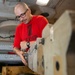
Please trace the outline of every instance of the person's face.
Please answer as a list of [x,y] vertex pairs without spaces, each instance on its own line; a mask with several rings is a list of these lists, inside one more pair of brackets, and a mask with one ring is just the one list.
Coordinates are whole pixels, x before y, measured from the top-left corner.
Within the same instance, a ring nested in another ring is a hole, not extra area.
[[29,23],[30,19],[31,19],[30,14],[31,14],[29,9],[25,9],[21,6],[19,7],[17,7],[14,12],[15,12],[16,17],[20,22],[24,22],[25,24]]

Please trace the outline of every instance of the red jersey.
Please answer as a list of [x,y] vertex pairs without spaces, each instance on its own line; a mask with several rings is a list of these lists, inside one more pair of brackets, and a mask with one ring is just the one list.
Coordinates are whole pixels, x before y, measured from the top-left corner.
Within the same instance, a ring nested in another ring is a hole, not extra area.
[[16,28],[15,36],[14,41],[14,47],[20,48],[20,42],[23,41],[28,41],[26,42],[30,41],[34,41],[38,38],[36,37],[42,37],[42,32],[43,28],[47,25],[48,21],[46,18],[40,15],[38,16],[33,16],[32,20],[27,24],[23,23],[19,24]]

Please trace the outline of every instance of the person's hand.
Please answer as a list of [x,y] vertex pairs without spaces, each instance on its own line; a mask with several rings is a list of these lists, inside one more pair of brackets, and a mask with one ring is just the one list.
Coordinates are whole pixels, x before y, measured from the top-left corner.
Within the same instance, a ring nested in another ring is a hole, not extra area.
[[23,50],[27,48],[27,47],[26,43],[28,42],[23,41],[20,43],[21,49],[22,50]]
[[[23,41],[20,43],[21,49],[22,50],[20,51],[19,55],[21,58],[22,62],[26,65],[27,65],[27,63],[23,55],[24,55],[24,51],[21,51],[23,50],[25,50],[27,47],[27,42]],[[35,41],[31,41],[30,44],[31,47]]]
[[[27,42],[26,41],[22,41],[20,44],[22,50],[23,50],[27,48]],[[31,47],[33,45],[35,41],[31,41],[30,44]]]
[[25,53],[22,51],[21,52],[20,50],[19,55],[21,59],[25,66],[26,65],[27,67],[27,63],[24,56]]
[[22,51],[15,47],[13,48],[15,49],[13,49],[17,55],[19,55],[21,59],[25,66],[26,64],[27,66],[27,63],[24,56],[25,52]]

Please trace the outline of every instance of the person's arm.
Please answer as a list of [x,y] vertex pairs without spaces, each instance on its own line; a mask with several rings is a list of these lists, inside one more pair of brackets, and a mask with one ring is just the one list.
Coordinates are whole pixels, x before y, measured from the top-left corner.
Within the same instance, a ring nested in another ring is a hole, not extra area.
[[14,46],[14,50],[16,54],[20,56],[21,59],[25,66],[26,64],[27,66],[27,63],[23,55],[24,53],[24,52],[15,47]]

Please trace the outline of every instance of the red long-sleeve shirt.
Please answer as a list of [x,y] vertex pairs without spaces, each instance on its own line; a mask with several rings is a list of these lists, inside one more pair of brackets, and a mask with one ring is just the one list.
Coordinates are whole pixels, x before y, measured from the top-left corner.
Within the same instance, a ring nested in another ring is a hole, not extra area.
[[47,25],[48,21],[45,17],[41,16],[42,15],[36,16],[34,15],[31,21],[27,24],[22,23],[17,26],[16,29],[14,41],[14,47],[20,48],[20,42],[23,41],[35,41],[37,37],[42,37],[42,32],[43,28]]

